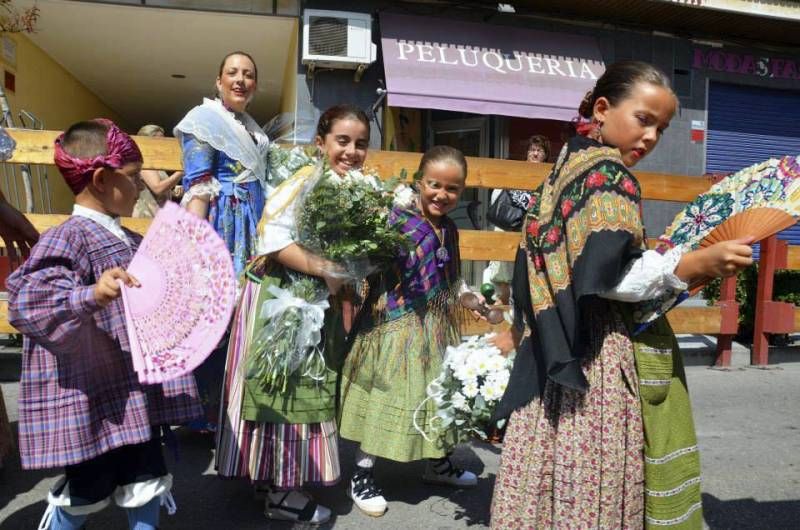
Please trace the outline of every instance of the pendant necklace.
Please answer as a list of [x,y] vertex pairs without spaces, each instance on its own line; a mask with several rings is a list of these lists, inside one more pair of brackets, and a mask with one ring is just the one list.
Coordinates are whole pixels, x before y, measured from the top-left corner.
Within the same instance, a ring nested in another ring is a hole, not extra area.
[[450,256],[445,244],[446,235],[444,227],[440,227],[438,231],[436,226],[428,218],[422,211],[421,205],[419,199],[417,206],[421,216],[428,224],[431,228],[439,241],[439,246],[435,252],[435,256],[437,259],[439,268],[443,268],[446,262],[450,261]]
[[439,266],[443,267],[445,262],[449,261],[450,256],[445,244],[446,236],[444,227],[437,228],[428,218],[423,216],[430,227],[431,227],[439,242],[439,246],[434,253],[439,262]]
[[435,252],[435,256],[439,262],[438,265],[440,268],[444,267],[444,264],[449,261],[450,256],[448,251],[445,245],[445,230],[442,226],[438,232],[436,226],[430,221],[426,219],[434,232],[434,233],[439,241],[439,246]]

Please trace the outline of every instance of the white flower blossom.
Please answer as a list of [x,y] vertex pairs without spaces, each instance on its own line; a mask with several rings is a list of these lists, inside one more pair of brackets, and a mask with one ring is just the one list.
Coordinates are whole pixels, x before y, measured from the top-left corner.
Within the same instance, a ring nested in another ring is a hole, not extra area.
[[487,377],[486,382],[487,384],[496,385],[504,391],[508,383],[510,375],[510,372],[506,370],[506,371],[493,372]]
[[481,394],[487,402],[490,402],[498,400],[501,398],[504,392],[505,388],[503,388],[498,384],[487,381],[481,386],[480,391]]
[[475,365],[469,362],[466,362],[454,367],[454,373],[459,380],[466,384],[467,381],[474,380],[480,375]]
[[486,374],[490,371],[489,359],[481,351],[475,351],[469,358],[467,362],[469,364],[474,368],[478,376],[482,376]]
[[472,398],[476,397],[479,391],[479,387],[477,379],[469,379],[464,382],[462,389],[463,395],[468,398]]
[[330,171],[327,176],[328,181],[329,181],[335,185],[340,186],[344,183],[344,181],[336,172],[332,171]]
[[463,364],[466,358],[466,353],[460,348],[449,346],[446,348],[445,359],[445,364],[453,368],[454,369]]
[[455,392],[451,398],[451,403],[456,409],[468,412],[471,410],[468,402],[464,395],[459,392]]
[[507,359],[499,354],[499,349],[497,355],[492,355],[488,360],[489,371],[493,372],[506,371],[507,369]]
[[409,208],[413,203],[416,196],[412,188],[404,184],[399,184],[394,191],[394,205],[400,208]]

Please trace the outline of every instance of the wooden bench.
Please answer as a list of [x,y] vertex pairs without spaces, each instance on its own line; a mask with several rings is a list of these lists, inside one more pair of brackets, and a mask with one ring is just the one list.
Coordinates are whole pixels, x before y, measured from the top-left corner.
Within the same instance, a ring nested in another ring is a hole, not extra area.
[[[476,188],[532,189],[546,176],[551,168],[551,164],[533,164],[527,162],[468,157],[469,173],[466,186]],[[678,307],[669,313],[669,319],[677,333],[721,335],[730,339],[736,328],[735,302],[728,300],[715,307]],[[710,181],[703,178],[647,172],[636,172],[644,199],[688,202],[709,187]],[[513,261],[521,234],[489,231],[462,230],[460,248],[463,260],[490,260]],[[53,164],[53,141],[60,132],[8,129],[18,144],[10,163]],[[143,153],[145,169],[177,170],[182,168],[179,143],[174,138],[134,137]],[[417,153],[370,151],[366,165],[384,176],[399,175],[403,168],[412,173],[417,168],[421,155]],[[30,220],[41,231],[62,222],[66,216],[30,214]],[[467,316],[465,334],[474,334],[488,331],[490,327]],[[146,231],[150,221],[143,219],[125,219],[122,224],[140,233]],[[0,300],[0,332],[10,333],[14,331],[7,321],[7,303]],[[718,362],[725,362],[725,352],[721,350]],[[730,353],[728,344],[728,361]]]

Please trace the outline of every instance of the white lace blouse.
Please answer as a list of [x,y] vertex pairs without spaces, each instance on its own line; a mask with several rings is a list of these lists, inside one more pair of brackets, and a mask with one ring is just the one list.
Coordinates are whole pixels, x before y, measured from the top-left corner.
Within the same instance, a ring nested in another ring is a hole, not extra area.
[[662,254],[654,250],[646,250],[641,257],[633,261],[628,267],[624,276],[615,288],[599,295],[604,298],[626,302],[637,302],[655,299],[670,291],[682,292],[688,288],[687,284],[677,277],[674,272],[683,254],[682,248],[676,247]]

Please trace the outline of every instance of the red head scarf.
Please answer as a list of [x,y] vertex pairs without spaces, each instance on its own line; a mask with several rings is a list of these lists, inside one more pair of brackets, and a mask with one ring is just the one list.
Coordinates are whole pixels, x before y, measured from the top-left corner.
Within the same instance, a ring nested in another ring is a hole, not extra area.
[[62,144],[65,135],[62,134],[56,139],[54,161],[70,188],[76,195],[82,191],[91,180],[93,172],[99,168],[106,168],[119,169],[130,162],[140,162],[144,159],[138,147],[131,137],[116,126],[111,120],[103,119],[92,120],[108,127],[106,138],[107,154],[94,157],[90,159],[85,159],[72,156],[63,149]]

